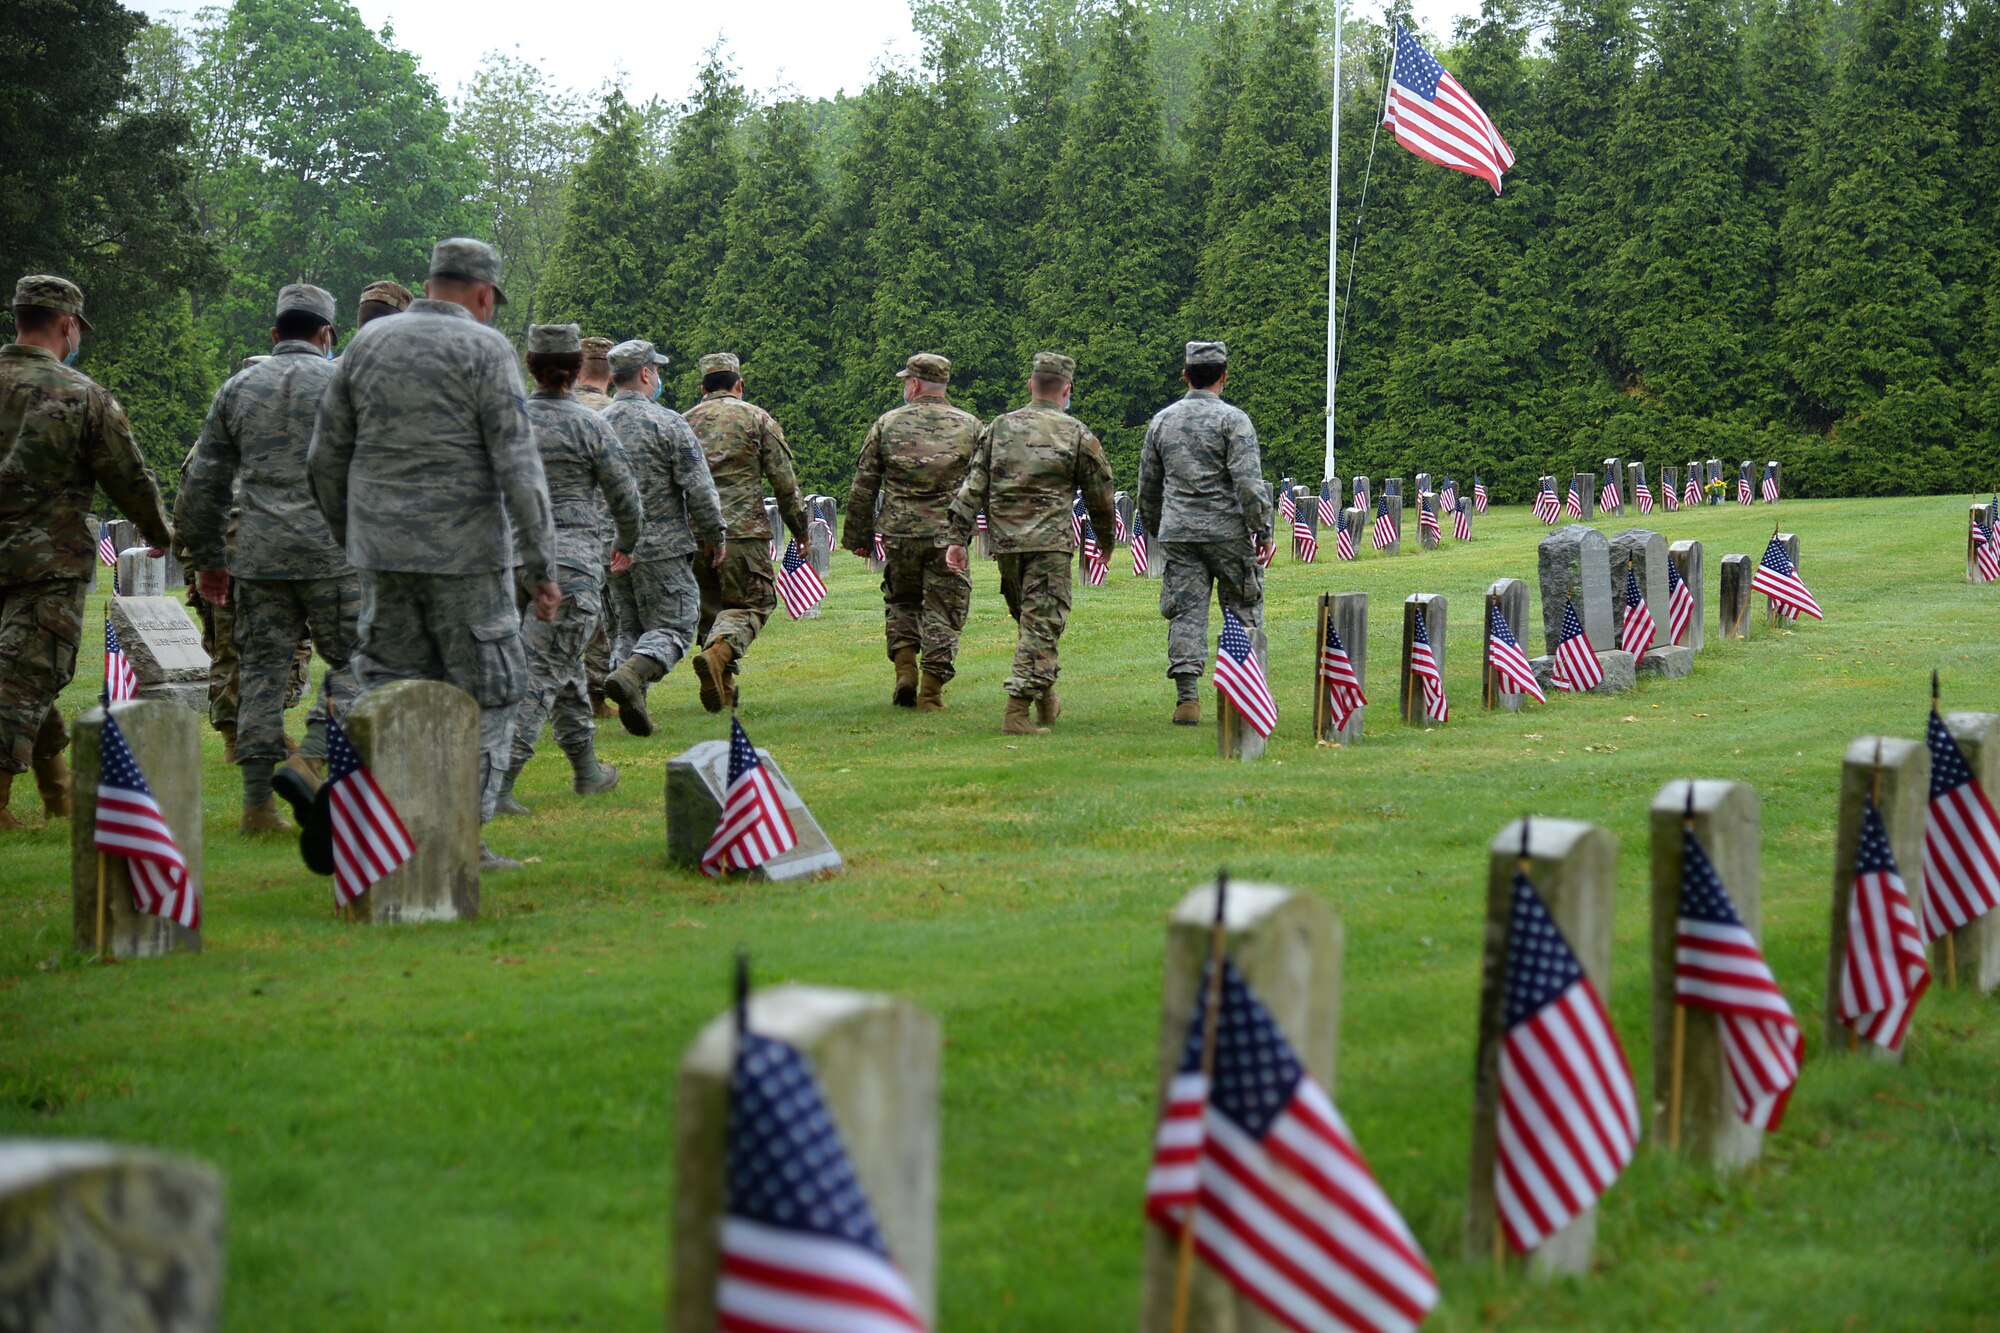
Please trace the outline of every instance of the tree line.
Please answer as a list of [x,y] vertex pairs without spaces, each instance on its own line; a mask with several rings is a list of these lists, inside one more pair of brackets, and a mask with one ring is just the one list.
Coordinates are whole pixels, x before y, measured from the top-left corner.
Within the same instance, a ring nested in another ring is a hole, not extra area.
[[842,491],[868,421],[899,400],[892,372],[917,349],[951,356],[956,399],[984,416],[1017,404],[1032,351],[1062,349],[1080,363],[1072,410],[1095,429],[1128,486],[1147,419],[1178,390],[1178,349],[1192,336],[1229,342],[1232,397],[1254,417],[1272,476],[1322,470],[1331,99],[1341,102],[1342,473],[1480,472],[1501,500],[1526,498],[1535,476],[1603,458],[1782,457],[1793,494],[1933,493],[1993,486],[2000,454],[2000,0],[1487,0],[1477,17],[1425,39],[1515,148],[1503,194],[1377,141],[1391,14],[1347,17],[1342,87],[1333,88],[1331,11],[1314,0],[913,0],[922,58],[878,68],[859,93],[816,99],[746,89],[718,47],[680,102],[635,102],[619,87],[562,89],[523,54],[493,53],[449,99],[345,0],[246,0],[153,24],[111,0],[42,0],[0,37],[0,256],[12,273],[53,268],[80,280],[99,328],[80,363],[126,402],[143,445],[170,479],[219,380],[266,343],[272,293],[296,278],[330,287],[349,311],[361,285],[388,276],[417,287],[431,241],[458,232],[493,240],[506,260],[505,330],[575,319],[590,333],[650,338],[671,356],[669,401],[691,403],[701,351],[738,351],[750,396],[777,414],[809,486]]

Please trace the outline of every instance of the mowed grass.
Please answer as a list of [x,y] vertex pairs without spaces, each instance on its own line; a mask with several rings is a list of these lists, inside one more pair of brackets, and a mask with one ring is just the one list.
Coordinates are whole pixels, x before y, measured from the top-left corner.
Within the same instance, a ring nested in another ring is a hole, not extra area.
[[[1934,498],[1782,504],[1828,622],[1770,631],[1759,602],[1748,642],[1709,642],[1692,678],[1500,716],[1478,710],[1479,594],[1500,575],[1533,580],[1539,526],[1522,507],[1487,514],[1472,545],[1306,568],[1279,557],[1267,612],[1281,726],[1261,764],[1216,761],[1213,728],[1173,729],[1156,582],[1134,581],[1122,549],[1108,590],[1080,590],[1063,646],[1065,715],[1053,736],[1007,739],[996,734],[1013,637],[990,562],[977,562],[975,608],[944,715],[891,709],[874,578],[842,554],[823,619],[772,623],[745,666],[746,729],[779,757],[850,864],[844,878],[807,886],[714,883],[663,867],[662,789],[667,756],[725,728],[700,710],[684,669],[654,690],[661,733],[641,743],[609,723],[599,741],[625,779],[608,797],[573,797],[564,760],[546,740],[521,787],[535,814],[493,828],[495,846],[536,863],[486,882],[476,923],[344,929],[288,841],[248,843],[234,831],[240,786],[205,730],[206,952],[115,968],[85,965],[70,949],[67,824],[9,839],[0,852],[0,1134],[129,1140],[215,1162],[229,1178],[228,1326],[234,1329],[659,1328],[666,1294],[674,1068],[694,1032],[726,1005],[732,951],[748,946],[761,984],[798,981],[894,992],[939,1014],[945,1031],[939,1326],[945,1330],[1127,1330],[1138,1317],[1142,1190],[1154,1107],[1163,925],[1171,905],[1218,866],[1325,897],[1346,921],[1346,984],[1336,1097],[1379,1176],[1440,1268],[1444,1296],[1434,1327],[1993,1327],[2000,1282],[2000,1001],[1935,989],[1916,1015],[1906,1068],[1825,1052],[1820,1039],[1837,783],[1845,743],[1866,732],[1920,736],[1930,668],[1942,669],[1948,708],[2000,710],[2000,592],[1963,581],[1964,500]],[[1622,847],[1610,1010],[1649,1094],[1647,802],[1665,781],[1688,775],[1748,781],[1762,797],[1765,951],[1806,1031],[1808,1062],[1790,1117],[1754,1170],[1724,1179],[1646,1149],[1605,1202],[1593,1275],[1542,1287],[1462,1256],[1476,992],[1489,838],[1522,812],[1600,821]],[[1350,749],[1315,748],[1308,734],[1316,593],[1353,588],[1372,594],[1369,735]],[[1417,590],[1449,595],[1451,725],[1422,731],[1393,720],[1400,598]],[[1773,511],[1732,506],[1650,519],[1667,537],[1705,542],[1711,634],[1720,556],[1762,551]],[[62,705],[73,716],[95,692],[100,662],[89,650]]]

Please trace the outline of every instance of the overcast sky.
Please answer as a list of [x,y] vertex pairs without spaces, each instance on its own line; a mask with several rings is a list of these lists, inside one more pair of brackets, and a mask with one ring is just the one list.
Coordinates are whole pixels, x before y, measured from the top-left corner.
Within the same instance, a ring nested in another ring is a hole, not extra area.
[[[588,92],[616,73],[637,101],[656,95],[674,101],[685,95],[707,47],[720,35],[734,57],[743,85],[758,96],[783,87],[811,97],[861,90],[878,60],[917,54],[907,0],[737,0],[731,5],[677,0],[618,7],[590,4],[571,7],[543,0],[355,0],[371,28],[392,24],[397,44],[414,52],[446,97],[453,97],[487,50],[506,50],[537,61],[560,83]],[[1459,15],[1477,12],[1477,0],[1416,0],[1415,10],[1423,27],[1444,34]],[[198,9],[202,0],[125,0],[155,17]],[[615,37],[606,22],[561,24],[567,13],[620,19]]]

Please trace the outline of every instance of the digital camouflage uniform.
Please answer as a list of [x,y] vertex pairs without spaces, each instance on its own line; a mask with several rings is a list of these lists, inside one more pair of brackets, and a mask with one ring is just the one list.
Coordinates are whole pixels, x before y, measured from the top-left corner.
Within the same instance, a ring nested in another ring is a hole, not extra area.
[[[847,503],[846,549],[862,556],[872,554],[874,532],[883,533],[887,557],[882,582],[887,656],[894,661],[901,650],[920,651],[922,670],[943,683],[953,679],[959,639],[970,610],[970,575],[949,569],[944,551],[952,542],[949,507],[967,473],[982,425],[977,417],[936,396],[926,396],[885,413],[874,422],[864,439]],[[938,355],[918,354],[903,371],[939,384],[947,380],[950,363]],[[875,508],[878,491],[882,500],[879,516]]]
[[722,510],[700,442],[685,419],[635,390],[620,389],[605,417],[621,441],[644,508],[645,528],[633,556],[629,584],[634,600],[636,631],[630,651],[651,658],[663,673],[676,665],[694,644],[702,600],[694,569],[698,540],[711,549],[725,540]]
[[[109,392],[41,347],[12,343],[0,348],[0,774],[59,766],[69,738],[56,699],[75,673],[85,598],[95,574],[97,535],[89,509],[99,487],[152,546],[169,549],[174,538],[155,479],[141,458],[122,408]],[[82,314],[82,294],[65,280],[40,275],[21,279],[14,302]]]
[[[1168,622],[1168,675],[1179,683],[1198,681],[1209,658],[1208,617],[1211,592],[1249,628],[1261,628],[1263,616],[1263,571],[1256,558],[1256,547],[1271,530],[1272,510],[1269,490],[1262,478],[1258,441],[1249,416],[1210,390],[1189,390],[1183,398],[1158,412],[1148,427],[1141,453],[1138,506],[1143,521],[1164,555],[1160,607]],[[1189,343],[1189,364],[1220,363],[1226,352],[1220,343]]]
[[[970,469],[950,508],[954,539],[961,546],[970,540],[980,511],[987,513],[989,536],[1000,567],[1002,593],[1020,628],[1013,668],[1003,687],[1015,699],[1034,700],[1054,685],[1059,673],[1058,646],[1071,605],[1072,503],[1080,490],[1093,526],[1102,533],[1115,531],[1110,470],[1097,439],[1083,423],[1052,402],[1035,401],[997,418],[983,429],[974,450]],[[1044,353],[1034,359],[1038,373],[1070,374],[1072,359]]]
[[[615,651],[620,629],[630,626],[630,574],[607,571],[616,528],[607,508],[602,515],[607,570],[602,612],[585,654],[586,675],[593,705],[602,701],[604,677],[629,648],[630,632],[623,634],[626,641],[623,651]],[[578,383],[570,390],[570,397],[582,406],[599,413],[606,411],[614,400],[611,388]],[[605,373],[605,360],[613,343],[609,338],[595,337],[582,339],[585,372]]]
[[[527,577],[538,583],[555,578],[553,524],[546,485],[521,392],[519,362],[507,338],[452,302],[420,298],[405,313],[370,323],[348,343],[321,407],[308,463],[317,503],[360,577],[361,601],[354,665],[360,690],[399,679],[443,679],[468,693],[480,707],[482,817],[490,820],[510,758],[514,708],[528,685],[511,569],[516,532]],[[430,272],[498,282],[498,256],[480,242],[452,239],[436,246]]]

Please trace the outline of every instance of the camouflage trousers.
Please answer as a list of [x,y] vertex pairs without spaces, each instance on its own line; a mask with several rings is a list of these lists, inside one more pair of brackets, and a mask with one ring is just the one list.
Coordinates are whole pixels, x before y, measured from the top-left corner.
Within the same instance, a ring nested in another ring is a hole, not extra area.
[[237,760],[280,762],[285,758],[284,713],[294,697],[289,695],[301,640],[309,640],[328,665],[308,720],[301,753],[320,759],[326,754],[325,721],[329,706],[343,718],[357,695],[351,661],[360,607],[359,580],[351,573],[337,578],[283,580],[233,579],[234,637],[239,685],[237,732]]
[[920,649],[922,670],[948,683],[955,674],[954,662],[961,634],[970,612],[971,577],[951,571],[944,560],[944,548],[922,539],[889,540],[882,584],[887,652],[892,661],[901,648]]
[[579,585],[576,591],[566,591],[554,621],[544,622],[530,618],[522,625],[521,638],[528,671],[528,686],[516,709],[510,761],[512,770],[519,771],[532,757],[544,723],[552,719],[555,742],[575,767],[594,758],[594,724],[584,661],[588,645],[601,624],[600,594],[595,588]]
[[1208,641],[1209,604],[1212,593],[1250,629],[1261,627],[1263,619],[1263,572],[1246,543],[1222,542],[1196,543],[1161,543],[1164,555],[1160,600],[1161,615],[1168,620],[1168,677],[1198,679],[1211,656]]
[[693,645],[702,610],[702,594],[692,566],[699,556],[680,556],[636,562],[629,573],[628,587],[634,598],[634,636],[627,656],[641,652],[670,671]]
[[32,761],[63,753],[69,737],[56,699],[73,678],[82,631],[82,617],[89,585],[87,580],[66,579],[0,586],[0,771],[16,773],[28,770]]
[[635,571],[629,570],[623,573],[609,572],[606,581],[603,621],[609,648],[608,655],[609,668],[613,669],[631,654],[643,629],[634,582]]
[[1071,553],[1065,550],[1006,554],[998,556],[1002,593],[1011,616],[1018,622],[1018,640],[1012,671],[1002,686],[1008,695],[1033,700],[1054,684],[1059,674],[1058,645],[1072,604]]
[[[234,630],[236,587],[232,580],[230,599],[220,606],[213,605],[191,588],[187,597],[201,627],[203,648],[210,656],[209,690],[211,727],[219,731],[233,730],[237,726],[239,709],[239,663]],[[313,650],[310,634],[301,636],[293,658],[283,706],[287,711],[299,702],[309,681]]]
[[481,822],[491,820],[510,758],[515,707],[527,689],[527,670],[511,569],[460,575],[361,570],[357,643],[351,659],[358,688],[364,694],[375,686],[397,680],[422,679],[447,681],[472,697],[479,707]]
[[775,574],[764,538],[729,539],[722,567],[713,567],[699,551],[691,561],[700,596],[698,638],[704,649],[718,639],[728,639],[739,658],[744,657],[776,606]]

